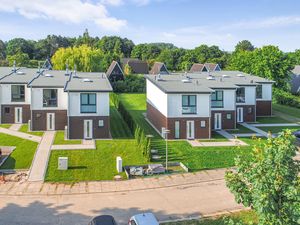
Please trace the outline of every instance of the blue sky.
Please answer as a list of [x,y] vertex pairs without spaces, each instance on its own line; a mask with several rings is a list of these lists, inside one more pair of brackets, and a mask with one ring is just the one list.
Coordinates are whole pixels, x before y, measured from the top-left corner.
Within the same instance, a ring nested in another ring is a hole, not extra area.
[[73,37],[82,34],[86,27],[92,36],[115,35],[132,39],[135,43],[156,42],[170,42],[179,47],[193,48],[201,44],[216,45],[225,50],[233,50],[236,43],[241,40],[248,39],[256,46],[271,44],[279,46],[283,51],[292,51],[300,48],[300,1],[294,0],[195,0],[50,0],[0,0],[0,39],[7,40],[16,37],[22,37],[36,40],[44,37],[48,34],[54,34]]

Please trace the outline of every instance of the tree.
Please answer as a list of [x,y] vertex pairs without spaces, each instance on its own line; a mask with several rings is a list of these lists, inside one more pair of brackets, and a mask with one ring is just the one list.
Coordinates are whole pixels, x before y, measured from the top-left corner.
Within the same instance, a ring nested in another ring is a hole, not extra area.
[[126,64],[124,67],[124,74],[128,76],[128,75],[132,74],[132,69],[130,65]]
[[115,36],[104,36],[97,42],[96,47],[101,49],[104,53],[112,53],[112,52],[119,55],[119,57],[129,57],[134,46],[134,43],[130,40],[126,38],[122,38]]
[[14,64],[14,62],[16,62],[16,66],[22,66],[27,67],[30,59],[28,55],[29,54],[19,52],[14,55],[11,55],[7,56],[7,59],[9,63],[9,66],[13,66]]
[[34,43],[33,41],[29,41],[22,38],[16,38],[7,42],[6,50],[6,54],[12,56],[12,55],[16,55],[18,53],[23,53],[27,54],[30,58],[31,59],[33,58],[34,48]]
[[6,49],[5,44],[1,39],[0,41],[0,60],[4,60],[6,56],[5,51],[5,47]]
[[287,130],[280,134],[278,138],[269,138],[266,143],[253,148],[250,156],[246,157],[240,156],[236,158],[236,172],[227,172],[225,177],[226,183],[230,190],[234,195],[237,202],[242,204],[246,207],[251,207],[258,214],[259,224],[264,225],[287,225],[299,224],[300,220],[300,183],[298,176],[300,169],[300,164],[293,159],[296,154],[297,149],[294,143],[294,139],[291,134],[291,131]]
[[239,42],[238,43],[235,47],[235,51],[237,52],[238,51],[253,51],[255,48],[250,41],[247,40],[243,40]]

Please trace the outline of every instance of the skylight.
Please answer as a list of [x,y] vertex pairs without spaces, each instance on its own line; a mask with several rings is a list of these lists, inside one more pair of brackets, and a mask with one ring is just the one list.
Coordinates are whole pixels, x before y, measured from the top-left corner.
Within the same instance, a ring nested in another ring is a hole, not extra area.
[[25,72],[21,71],[19,71],[18,70],[17,75],[25,75]]
[[53,75],[51,74],[45,74],[45,77],[53,77]]

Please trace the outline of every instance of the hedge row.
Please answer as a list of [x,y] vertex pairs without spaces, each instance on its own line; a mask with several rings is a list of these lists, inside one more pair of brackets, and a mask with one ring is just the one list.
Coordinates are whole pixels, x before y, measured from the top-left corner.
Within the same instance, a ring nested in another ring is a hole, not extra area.
[[300,108],[300,97],[298,96],[296,96],[288,92],[284,91],[280,89],[274,88],[273,91],[273,98],[276,102],[277,103],[284,105],[288,105],[288,106]]

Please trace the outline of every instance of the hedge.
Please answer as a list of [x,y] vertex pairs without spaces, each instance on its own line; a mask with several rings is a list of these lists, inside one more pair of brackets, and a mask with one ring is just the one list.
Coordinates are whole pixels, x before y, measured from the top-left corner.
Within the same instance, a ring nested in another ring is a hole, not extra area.
[[288,92],[284,91],[280,89],[274,88],[273,91],[273,98],[275,101],[275,102],[283,105],[287,105],[293,107],[300,108],[300,97],[298,96],[296,96]]

